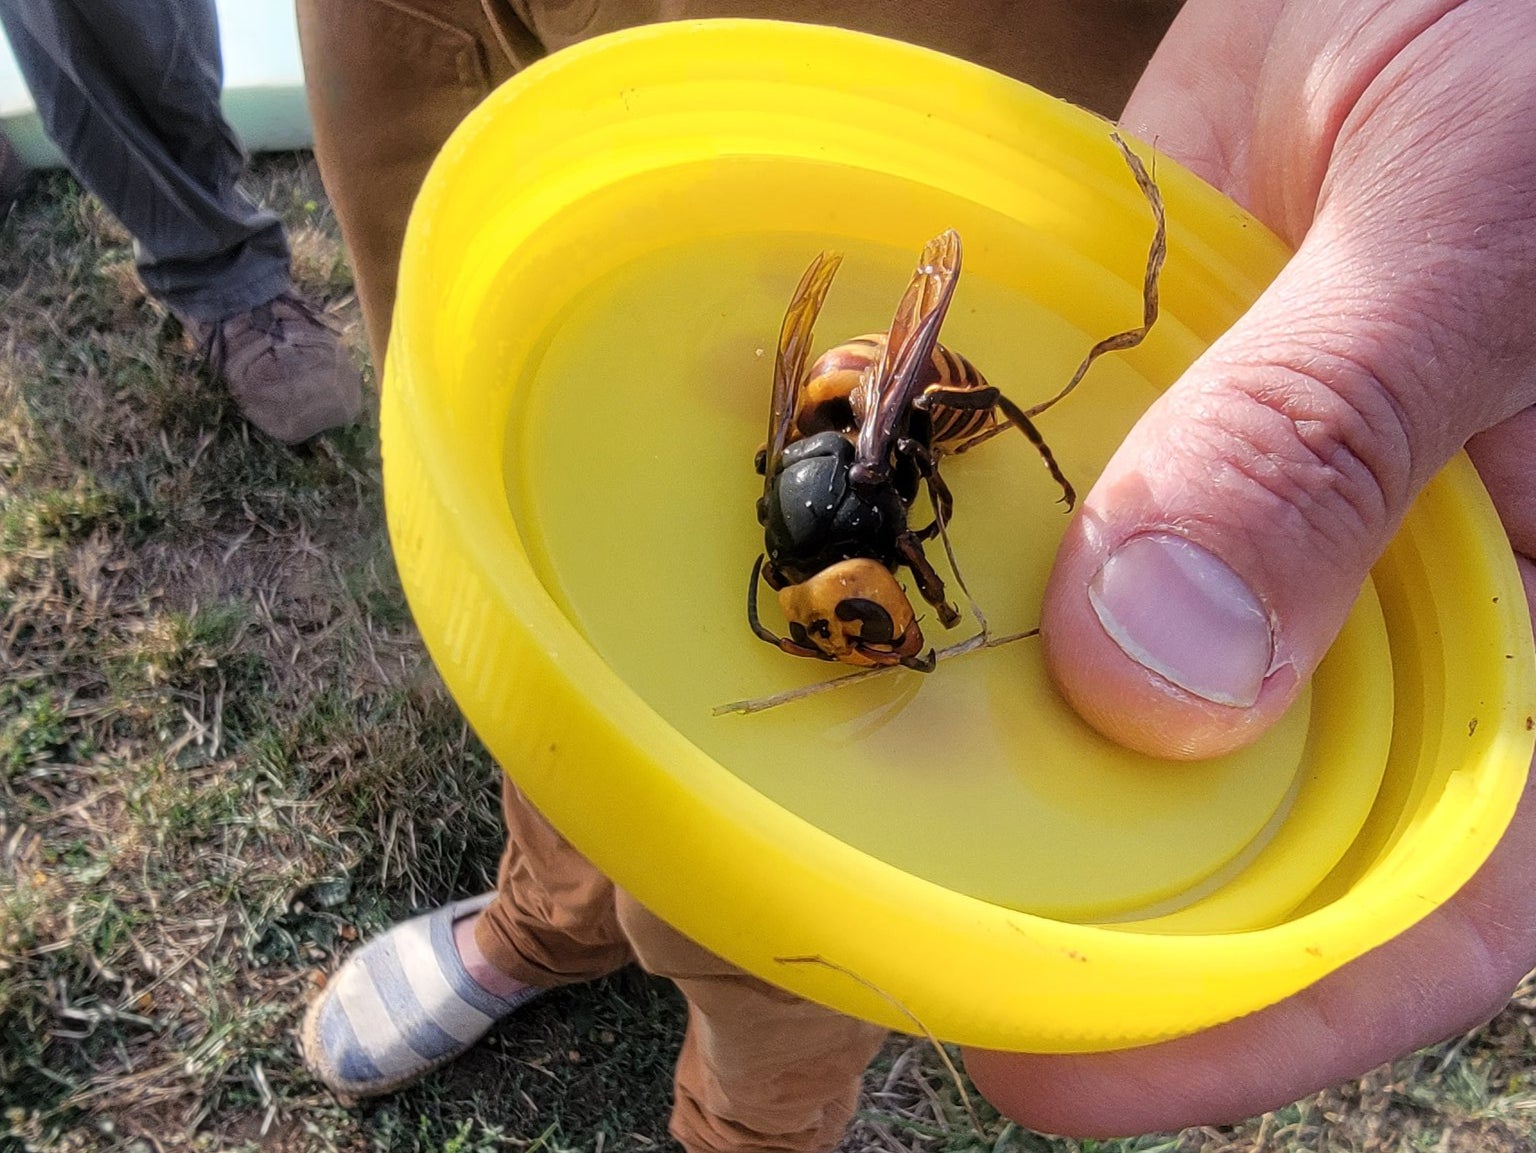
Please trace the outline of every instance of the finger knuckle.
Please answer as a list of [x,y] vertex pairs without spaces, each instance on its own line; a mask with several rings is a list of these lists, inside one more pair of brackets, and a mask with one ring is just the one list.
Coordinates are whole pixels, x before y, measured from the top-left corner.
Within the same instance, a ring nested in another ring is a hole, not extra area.
[[1236,414],[1215,431],[1220,485],[1241,484],[1258,490],[1260,503],[1282,520],[1302,519],[1303,527],[1352,558],[1363,541],[1377,541],[1398,519],[1410,498],[1412,454],[1404,412],[1363,363],[1338,356],[1314,358],[1303,367],[1274,368],[1246,388],[1243,403],[1225,409]]

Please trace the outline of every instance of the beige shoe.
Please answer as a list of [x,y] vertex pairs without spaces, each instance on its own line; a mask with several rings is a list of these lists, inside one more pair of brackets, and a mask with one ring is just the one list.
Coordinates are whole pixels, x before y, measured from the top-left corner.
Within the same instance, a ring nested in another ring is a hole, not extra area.
[[266,434],[286,444],[298,444],[326,430],[356,423],[362,411],[361,376],[335,331],[310,304],[290,291],[252,310],[217,323],[194,325],[194,332],[201,337],[212,372],[223,381],[246,419]]
[[546,991],[529,986],[507,1000],[487,992],[470,977],[453,939],[454,922],[484,909],[495,896],[489,893],[444,907],[394,926],[350,956],[307,1009],[299,1034],[302,1056],[309,1071],[346,1103],[393,1091],[416,1081],[469,1050],[494,1026]]

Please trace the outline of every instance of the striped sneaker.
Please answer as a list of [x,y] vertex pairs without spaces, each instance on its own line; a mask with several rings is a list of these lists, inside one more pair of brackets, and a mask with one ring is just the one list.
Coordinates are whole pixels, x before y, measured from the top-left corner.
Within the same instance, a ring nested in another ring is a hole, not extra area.
[[532,987],[507,1000],[485,991],[471,979],[454,944],[453,923],[486,907],[494,893],[454,903],[395,926],[350,956],[309,1007],[299,1035],[304,1061],[311,1073],[346,1101],[401,1089],[461,1055],[479,1041],[493,1026],[544,991]]

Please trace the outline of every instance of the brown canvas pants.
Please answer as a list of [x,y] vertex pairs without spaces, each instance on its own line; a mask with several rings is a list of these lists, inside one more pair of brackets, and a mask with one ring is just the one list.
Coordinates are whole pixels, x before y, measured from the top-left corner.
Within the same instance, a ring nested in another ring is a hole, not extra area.
[[[376,365],[382,362],[395,294],[398,262],[410,206],[432,160],[454,127],[493,87],[547,53],[597,34],[654,21],[723,16],[798,19],[853,28],[924,44],[986,65],[1111,116],[1116,115],[1181,0],[298,0],[299,23],[319,165],[348,247]],[[477,940],[498,969],[542,987],[591,980],[633,961],[676,982],[688,1001],[690,1020],[677,1070],[672,1131],[690,1153],[818,1153],[836,1146],[855,1105],[861,1074],[885,1031],[818,1007],[751,977],[678,934],[617,889],[556,833],[507,781],[503,801],[509,836],[497,893],[477,929]]]
[[497,895],[477,926],[477,941],[495,967],[530,984],[546,987],[595,979],[633,962],[676,983],[688,1003],[688,1023],[675,1074],[671,1131],[690,1153],[818,1153],[836,1146],[855,1108],[862,1072],[883,1041],[887,1031],[812,1004],[746,974],[672,929],[614,886],[551,827],[508,781],[503,785],[503,808],[510,835],[501,863]]
[[1118,115],[1139,73],[1183,0],[296,0],[318,162],[351,256],[375,365],[383,363],[405,226],[413,199],[437,151],[461,119],[494,87],[539,57],[594,35],[657,21],[713,17],[779,18],[841,26],[914,42],[980,63],[1111,117]]

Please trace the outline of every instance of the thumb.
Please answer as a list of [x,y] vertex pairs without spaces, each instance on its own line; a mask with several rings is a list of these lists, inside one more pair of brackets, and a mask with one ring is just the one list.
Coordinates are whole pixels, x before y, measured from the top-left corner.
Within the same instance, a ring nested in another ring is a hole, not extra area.
[[1291,703],[1342,625],[1367,573],[1396,529],[1421,478],[1454,451],[1451,439],[1409,429],[1404,412],[1370,366],[1324,350],[1342,345],[1348,320],[1337,307],[1359,287],[1340,284],[1333,295],[1318,290],[1338,275],[1304,250],[1262,302],[1148,411],[1106,466],[1064,539],[1046,593],[1041,629],[1051,674],[1078,712],[1109,738],[1154,755],[1188,758],[1220,754],[1256,739]]
[[[1048,666],[1062,691],[1087,720],[1114,740],[1158,756],[1213,756],[1252,742],[1290,705],[1334,639],[1368,573],[1423,485],[1467,439],[1536,402],[1536,280],[1531,273],[1536,230],[1528,207],[1536,195],[1536,65],[1521,45],[1536,28],[1530,5],[1503,0],[1468,6],[1436,1],[1383,8],[1295,0],[1273,5],[1264,49],[1229,62],[1232,84],[1263,60],[1262,100],[1229,98],[1181,105],[1157,94],[1179,89],[1179,53],[1162,51],[1133,100],[1141,133],[1179,142],[1225,142],[1205,152],[1237,158],[1224,179],[1278,229],[1299,241],[1295,257],[1252,309],[1151,408],[1110,461],[1067,532],[1048,585],[1041,620]],[[1232,21],[1213,0],[1182,13],[1183,38],[1209,58]],[[1178,116],[1205,118],[1204,132]]]
[[[1468,438],[1536,400],[1528,316],[1536,299],[1528,264],[1534,233],[1526,209],[1534,187],[1528,148],[1513,149],[1509,136],[1450,117],[1441,141],[1421,129],[1409,148],[1363,119],[1363,125],[1336,137],[1309,226],[1291,262],[1251,310],[1150,409],[1110,461],[1067,532],[1047,589],[1041,624],[1048,666],[1065,696],[1088,722],[1121,744],[1163,757],[1194,758],[1220,754],[1252,742],[1291,704],[1337,634],[1362,584],[1419,490]],[[1373,115],[1401,124],[1387,97]],[[1438,174],[1427,186],[1424,165]]]

